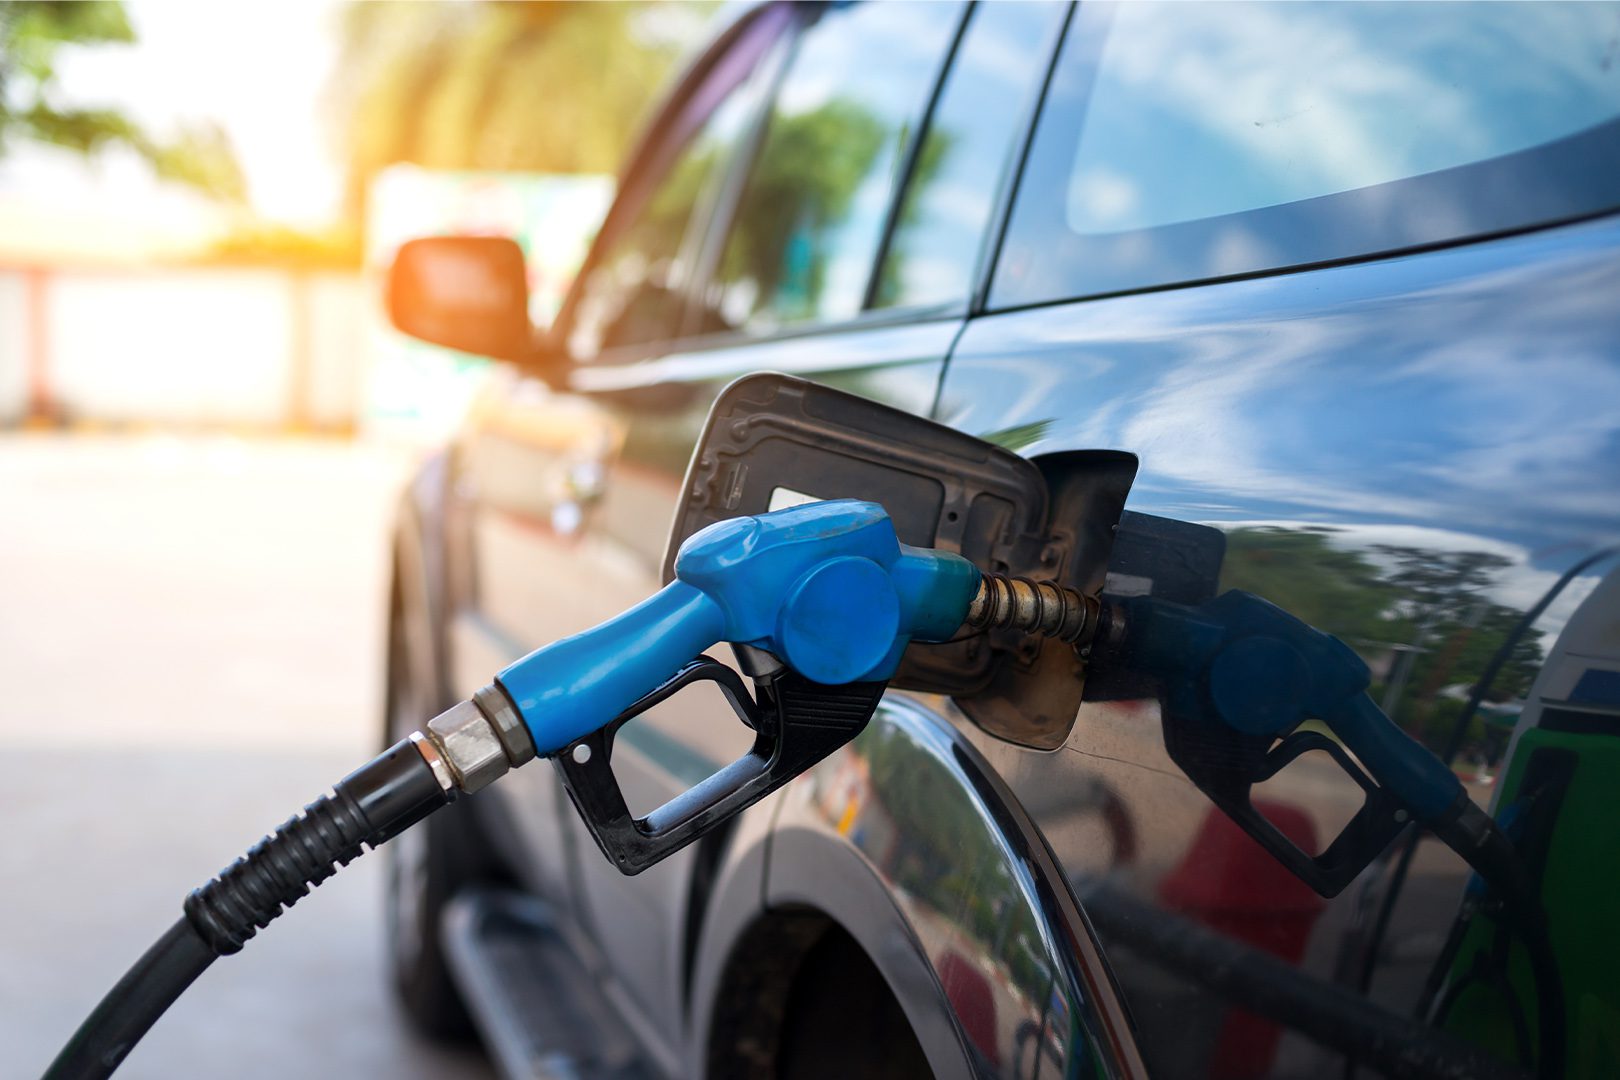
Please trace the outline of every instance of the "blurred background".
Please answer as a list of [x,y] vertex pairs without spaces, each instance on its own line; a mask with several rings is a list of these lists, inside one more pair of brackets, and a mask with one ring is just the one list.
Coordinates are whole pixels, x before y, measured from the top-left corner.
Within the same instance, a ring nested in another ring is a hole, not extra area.
[[[537,322],[550,318],[611,199],[618,162],[665,79],[705,34],[712,3],[221,4],[131,2],[0,2],[0,732],[11,765],[0,814],[0,1077],[36,1075],[98,997],[176,913],[183,894],[379,745],[387,538],[395,500],[413,462],[454,426],[488,374],[487,363],[405,339],[385,326],[378,278],[401,239],[443,232],[515,235],[526,248]],[[130,1059],[121,1075],[489,1075],[481,1058],[414,1043],[392,1012],[381,956],[381,865],[364,860],[267,932],[277,943],[215,967]],[[314,982],[323,988],[315,1001],[293,992]]]

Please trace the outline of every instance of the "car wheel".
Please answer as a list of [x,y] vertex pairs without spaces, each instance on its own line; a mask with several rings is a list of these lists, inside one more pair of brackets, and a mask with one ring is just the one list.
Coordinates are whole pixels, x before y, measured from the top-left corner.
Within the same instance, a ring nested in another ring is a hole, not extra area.
[[[462,887],[492,878],[496,865],[468,804],[464,800],[439,811],[425,821],[388,842],[383,849],[386,867],[385,927],[388,958],[394,989],[412,1026],[427,1037],[447,1041],[466,1041],[474,1035],[473,1023],[453,979],[440,935],[441,914],[450,900]],[[421,687],[424,672],[412,672],[405,643],[404,620],[397,608],[390,622],[387,697],[387,737],[390,744],[410,734],[438,711]]]

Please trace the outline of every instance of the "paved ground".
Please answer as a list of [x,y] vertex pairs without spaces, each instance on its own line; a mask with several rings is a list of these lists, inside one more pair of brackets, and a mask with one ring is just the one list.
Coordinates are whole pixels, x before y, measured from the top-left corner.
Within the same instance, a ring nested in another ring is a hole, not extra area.
[[[197,438],[0,436],[0,732],[5,778],[0,787],[0,1078],[36,1077],[75,1025],[139,952],[177,916],[183,894],[369,754],[376,744],[386,535],[405,460],[397,453],[340,443]],[[216,964],[131,1056],[120,1078],[344,1076],[488,1078],[481,1055],[426,1046],[402,1029],[383,978],[380,859],[369,856],[323,886],[236,957]]]

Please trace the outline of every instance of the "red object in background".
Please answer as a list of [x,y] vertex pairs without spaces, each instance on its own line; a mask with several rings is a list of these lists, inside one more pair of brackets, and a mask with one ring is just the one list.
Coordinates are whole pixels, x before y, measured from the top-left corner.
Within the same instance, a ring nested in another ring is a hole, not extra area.
[[[1205,815],[1197,836],[1178,866],[1162,880],[1158,891],[1161,904],[1218,932],[1297,965],[1302,958],[1314,924],[1326,903],[1224,815],[1212,808]],[[1215,1080],[1238,1080],[1265,1075],[1273,1064],[1280,1032],[1276,1024],[1241,1008],[1229,1010],[1210,1056],[1209,1076]],[[1301,809],[1289,804],[1254,799],[1254,807],[1302,851],[1318,851],[1315,825]]]
[[999,1067],[999,1055],[994,995],[989,979],[969,961],[952,950],[944,955],[939,964],[939,975],[947,997],[969,1040],[992,1066]]

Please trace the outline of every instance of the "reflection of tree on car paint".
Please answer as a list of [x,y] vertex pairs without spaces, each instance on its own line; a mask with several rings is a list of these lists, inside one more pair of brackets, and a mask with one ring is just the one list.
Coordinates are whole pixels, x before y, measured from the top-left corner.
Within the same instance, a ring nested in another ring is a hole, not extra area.
[[[1441,692],[1450,685],[1472,685],[1523,613],[1490,598],[1513,560],[1488,551],[1455,551],[1380,543],[1357,549],[1343,543],[1332,529],[1263,527],[1231,529],[1220,588],[1240,588],[1262,596],[1287,597],[1292,614],[1357,646],[1374,670],[1373,696],[1393,719],[1433,748],[1443,746],[1464,703]],[[1542,661],[1541,633],[1533,629],[1519,639],[1489,689],[1489,701],[1504,702],[1524,697]],[[1501,733],[1475,718],[1467,735],[1494,760],[1507,748]]]
[[[891,886],[918,906],[917,916],[937,946],[936,967],[943,992],[957,1011],[967,1039],[980,1065],[995,1071],[1021,1053],[1040,1052],[1039,1046],[1030,1047],[1031,1033],[1017,1029],[1021,1017],[1044,1015],[1048,1037],[1067,1037],[1071,1014],[1045,960],[1040,931],[1002,852],[970,816],[973,811],[952,797],[948,767],[899,730],[873,728],[810,774],[809,798],[819,819],[857,845]],[[1101,806],[1098,812],[1110,816],[1118,807]]]

